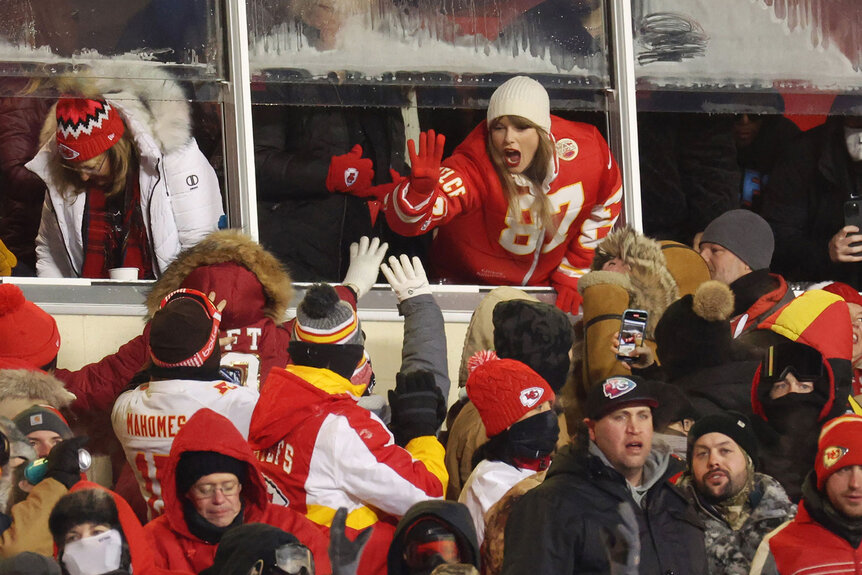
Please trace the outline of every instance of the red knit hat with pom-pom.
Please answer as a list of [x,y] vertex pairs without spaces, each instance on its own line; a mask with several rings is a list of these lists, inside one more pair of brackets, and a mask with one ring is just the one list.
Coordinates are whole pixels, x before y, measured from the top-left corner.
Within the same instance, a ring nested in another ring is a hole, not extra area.
[[466,385],[468,397],[475,406],[485,426],[488,437],[492,437],[506,430],[528,412],[545,402],[555,400],[555,394],[547,382],[532,369],[520,361],[508,359],[499,359],[490,354],[485,356],[486,361],[475,367],[469,375]]
[[60,336],[56,322],[53,317],[33,303],[27,300],[19,287],[13,284],[0,284],[0,359],[11,358],[20,360],[35,367],[41,367],[50,363],[59,354]]

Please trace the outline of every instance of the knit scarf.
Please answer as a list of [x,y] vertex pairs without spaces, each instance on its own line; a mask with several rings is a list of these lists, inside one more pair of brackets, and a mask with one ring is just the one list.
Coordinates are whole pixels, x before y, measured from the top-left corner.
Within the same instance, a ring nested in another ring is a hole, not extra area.
[[140,191],[137,170],[129,170],[124,196],[107,197],[103,189],[93,186],[86,191],[86,203],[82,234],[85,246],[85,255],[82,277],[93,278],[109,278],[109,269],[117,267],[133,267],[138,269],[138,279],[154,279],[151,257],[140,199]]

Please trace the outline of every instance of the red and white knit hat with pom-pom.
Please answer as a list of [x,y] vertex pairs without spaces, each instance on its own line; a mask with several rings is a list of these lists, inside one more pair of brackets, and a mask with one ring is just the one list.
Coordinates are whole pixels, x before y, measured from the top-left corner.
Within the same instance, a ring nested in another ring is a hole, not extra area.
[[469,399],[475,406],[485,426],[488,437],[493,437],[509,428],[528,412],[545,402],[555,400],[555,394],[547,382],[532,369],[522,362],[510,359],[499,359],[494,352],[481,351],[471,357],[468,363],[472,368],[466,384],[466,388]]
[[69,97],[62,97],[57,101],[56,112],[57,129],[56,134],[58,152],[66,162],[83,162],[102,154],[118,142],[125,132],[125,126],[116,109],[103,100]]
[[19,287],[13,284],[0,284],[0,359],[17,359],[35,367],[41,367],[50,363],[59,354],[60,336],[56,322],[53,317],[33,303],[27,300]]

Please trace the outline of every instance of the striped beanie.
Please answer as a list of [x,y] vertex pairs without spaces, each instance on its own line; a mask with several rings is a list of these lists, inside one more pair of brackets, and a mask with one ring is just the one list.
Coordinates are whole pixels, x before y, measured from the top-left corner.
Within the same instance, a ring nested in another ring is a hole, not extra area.
[[313,284],[307,291],[304,298],[297,308],[297,313],[291,340],[317,344],[331,344],[342,345],[347,344],[364,345],[364,336],[362,332],[356,310],[348,302],[341,300],[334,288],[330,285],[325,283]]

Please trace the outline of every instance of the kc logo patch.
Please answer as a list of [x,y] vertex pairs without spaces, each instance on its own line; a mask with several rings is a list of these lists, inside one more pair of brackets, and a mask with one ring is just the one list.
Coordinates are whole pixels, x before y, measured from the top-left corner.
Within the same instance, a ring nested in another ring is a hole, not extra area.
[[847,453],[850,452],[848,448],[837,446],[830,446],[823,451],[823,466],[827,469],[831,468],[836,463]]
[[544,390],[540,387],[531,387],[521,391],[519,398],[523,406],[531,408],[538,404],[544,394]]
[[603,385],[603,392],[604,396],[610,399],[615,399],[636,389],[637,385],[634,381],[624,377],[613,377],[606,380]]
[[560,160],[567,161],[573,160],[577,157],[579,150],[577,143],[573,140],[569,138],[564,138],[556,143],[557,154]]
[[61,157],[66,160],[72,160],[78,157],[80,153],[65,145],[61,143],[58,143],[57,146]]
[[345,170],[344,175],[345,184],[349,187],[353,185],[356,181],[360,172],[354,167],[350,167]]

